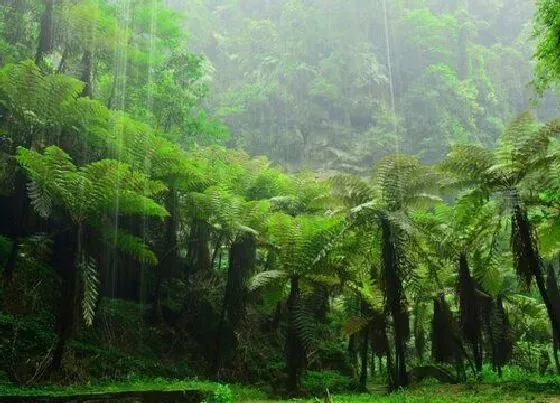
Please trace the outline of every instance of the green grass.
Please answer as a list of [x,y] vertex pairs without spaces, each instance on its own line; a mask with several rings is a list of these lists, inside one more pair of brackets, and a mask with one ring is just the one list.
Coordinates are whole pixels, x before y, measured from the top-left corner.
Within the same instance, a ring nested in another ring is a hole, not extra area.
[[[387,394],[382,384],[371,384],[369,393],[332,394],[333,403],[369,403],[373,401],[386,403],[409,402],[413,403],[420,402],[438,403],[449,402],[472,402],[476,403],[491,402],[547,402],[560,401],[560,376],[541,376],[513,368],[506,368],[501,380],[490,371],[483,371],[480,381],[471,381],[457,385],[441,384],[434,380],[427,380],[406,390],[391,394]],[[127,391],[177,391],[194,389],[210,392],[217,391],[220,383],[195,379],[189,380],[169,380],[157,378],[148,380],[134,380],[123,382],[100,382],[92,384],[61,387],[60,385],[43,385],[31,388],[0,384],[0,397],[9,395],[34,396],[70,397],[74,395]],[[257,403],[277,403],[281,402],[302,403],[312,403],[323,402],[322,396],[301,399],[283,400],[268,399],[264,392],[256,389],[239,385],[228,385],[236,402]]]
[[[482,403],[505,402],[511,403],[522,402],[547,402],[560,401],[560,395],[556,390],[546,391],[523,390],[519,388],[510,389],[508,384],[500,385],[496,384],[492,385],[487,384],[445,385],[439,384],[437,385],[424,385],[388,395],[380,390],[369,393],[332,395],[332,403],[369,403],[373,402],[388,403],[399,403],[403,402],[418,403],[424,402],[429,403],[467,402],[472,403]],[[323,402],[323,398],[313,399],[291,399],[290,403],[314,403]],[[251,400],[252,403],[280,403],[282,400]]]
[[[86,385],[63,386],[57,385],[43,385],[36,387],[22,387],[11,385],[4,385],[0,384],[0,401],[2,396],[35,396],[70,397],[74,395],[127,391],[172,391],[193,390],[193,389],[211,392],[216,390],[220,384],[216,382],[197,380],[175,380],[153,379],[151,380],[137,380],[125,382],[114,382],[98,383]],[[265,394],[257,390],[238,385],[229,385],[236,400],[240,401],[261,400],[265,399]]]

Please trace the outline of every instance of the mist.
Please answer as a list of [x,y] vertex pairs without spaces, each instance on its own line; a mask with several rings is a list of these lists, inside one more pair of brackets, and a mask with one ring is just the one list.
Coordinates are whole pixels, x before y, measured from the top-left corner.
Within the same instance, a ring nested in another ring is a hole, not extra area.
[[[382,1],[353,1],[260,1],[202,2],[170,1],[170,5],[185,15],[193,49],[202,52],[211,62],[214,69],[211,96],[208,106],[230,126],[233,138],[231,145],[243,147],[254,154],[266,154],[273,160],[294,168],[309,168],[359,173],[382,155],[399,151],[420,155],[424,161],[433,162],[445,154],[451,145],[472,142],[492,145],[509,121],[525,110],[531,110],[542,120],[552,117],[556,106],[556,98],[548,95],[535,110],[531,58],[535,47],[531,40],[534,5],[528,1],[388,1],[386,13]],[[394,92],[394,111],[391,102],[391,85]]]

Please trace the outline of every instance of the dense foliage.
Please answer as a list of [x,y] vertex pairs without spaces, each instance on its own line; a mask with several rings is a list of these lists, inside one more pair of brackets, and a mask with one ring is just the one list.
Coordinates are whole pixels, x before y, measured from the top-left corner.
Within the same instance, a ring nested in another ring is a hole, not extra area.
[[[371,164],[383,155],[396,149],[421,156],[424,161],[435,163],[452,145],[476,142],[492,147],[508,122],[530,107],[533,91],[527,84],[533,79],[531,59],[533,52],[531,21],[535,6],[533,1],[503,0],[357,0],[263,1],[259,0],[195,1],[174,0],[169,2],[186,15],[193,46],[207,56],[217,71],[208,104],[231,127],[233,144],[289,166],[366,175]],[[557,66],[558,38],[558,4],[552,0],[538,2],[543,10],[539,32],[548,38],[540,44],[537,52]],[[556,100],[548,95],[539,109],[539,117],[547,119],[555,116]],[[553,79],[556,70],[539,68],[539,77]],[[547,20],[551,22],[549,31],[543,30]]]
[[[552,373],[551,356],[559,373],[560,297],[557,276],[560,248],[560,121],[553,120],[553,94],[544,97],[537,119],[528,111],[531,45],[523,40],[532,10],[529,3],[513,0],[492,2],[419,0],[415,1],[194,1],[24,0],[0,1],[0,383],[13,389],[49,381],[67,383],[161,377],[178,379],[197,376],[253,384],[281,393],[365,390],[373,378],[396,390],[429,378],[451,383],[509,373]],[[542,92],[557,81],[556,9],[544,0],[537,6],[536,88]],[[228,387],[214,385],[216,401],[230,401],[233,395]]]

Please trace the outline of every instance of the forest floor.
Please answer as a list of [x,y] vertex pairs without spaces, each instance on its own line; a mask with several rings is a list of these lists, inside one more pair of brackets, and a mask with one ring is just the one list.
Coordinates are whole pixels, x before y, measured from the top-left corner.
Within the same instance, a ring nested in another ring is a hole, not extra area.
[[[429,382],[400,392],[387,395],[384,385],[371,385],[369,393],[341,394],[335,394],[331,396],[332,403],[363,403],[380,402],[385,403],[408,402],[428,402],[432,403],[447,402],[534,402],[560,402],[560,387],[559,383],[524,381],[510,381],[498,383],[469,383],[457,385],[450,385]],[[66,397],[86,393],[116,392],[125,390],[130,391],[168,391],[194,389],[209,391],[215,391],[220,385],[212,382],[198,381],[169,381],[160,379],[151,381],[140,381],[72,387],[48,386],[36,388],[25,388],[0,386],[0,402],[3,396],[12,395]],[[230,385],[232,393],[231,400],[224,396],[220,396],[216,401],[234,401],[242,403],[322,403],[324,398],[308,398],[284,400],[267,398],[263,392],[252,388]]]
[[[420,386],[404,391],[388,395],[382,387],[363,394],[345,394],[332,396],[332,403],[366,403],[377,402],[386,403],[409,402],[414,403],[427,402],[431,403],[464,402],[484,403],[503,402],[532,402],[539,403],[560,402],[560,393],[557,388],[546,389],[546,385],[542,387],[536,385],[519,387],[508,383],[502,384],[474,384],[452,385],[437,384]],[[298,401],[304,403],[323,402],[323,399],[309,399]],[[252,401],[255,403],[272,403],[271,401],[263,402]]]

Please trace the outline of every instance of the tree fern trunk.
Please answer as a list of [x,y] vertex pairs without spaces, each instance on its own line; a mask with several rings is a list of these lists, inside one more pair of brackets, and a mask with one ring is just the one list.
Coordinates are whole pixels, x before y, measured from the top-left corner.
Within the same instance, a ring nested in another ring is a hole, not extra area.
[[356,336],[355,334],[351,334],[348,339],[348,354],[350,365],[352,369],[352,376],[355,376],[357,372],[358,362],[358,352],[356,344]]
[[414,341],[416,354],[419,362],[423,362],[426,342],[426,336],[424,327],[422,321],[423,319],[420,304],[417,300],[414,306]]
[[[556,273],[552,264],[549,263],[547,273],[547,290],[556,315],[556,318],[560,318],[560,291],[558,287],[557,278]],[[559,374],[560,372],[560,362],[558,356],[558,333],[553,329],[553,354],[555,362],[556,369]]]
[[247,234],[239,237],[231,246],[229,256],[229,265],[226,288],[222,307],[222,311],[218,328],[214,365],[214,373],[217,375],[220,369],[222,360],[221,353],[221,345],[222,341],[221,337],[226,316],[233,329],[236,329],[239,323],[245,315],[245,306],[246,298],[245,291],[247,278],[254,269],[256,264],[256,259],[257,245],[255,236],[252,234]]
[[177,271],[177,234],[178,220],[176,208],[177,196],[177,192],[172,186],[168,191],[165,198],[165,208],[171,215],[165,220],[163,230],[163,235],[158,248],[158,267],[155,276],[154,295],[153,302],[154,306],[153,311],[155,319],[159,321],[162,317],[162,305],[165,298],[165,284]]
[[402,286],[402,281],[399,270],[397,253],[392,234],[391,225],[387,217],[383,215],[380,219],[381,233],[381,247],[383,263],[383,278],[384,282],[386,311],[391,314],[393,321],[393,327],[395,350],[395,374],[394,383],[390,388],[395,389],[408,386],[408,381],[406,363],[406,340],[408,336],[408,314],[406,308],[406,300]]
[[479,373],[482,369],[482,349],[481,345],[482,335],[482,328],[479,301],[477,297],[475,285],[470,273],[466,253],[462,252],[459,257],[458,270],[458,291],[460,303],[460,309],[461,331],[465,339],[471,346],[472,353],[476,370]]
[[79,278],[76,265],[76,257],[78,252],[79,238],[79,226],[73,223],[70,228],[63,231],[56,236],[54,241],[52,261],[52,266],[56,268],[61,280],[61,292],[57,314],[56,325],[58,337],[50,367],[51,372],[59,372],[62,368],[63,356],[68,342],[73,335],[79,303]]
[[367,390],[368,368],[369,359],[368,358],[369,336],[369,326],[366,326],[361,333],[362,342],[361,349],[361,365],[360,378],[359,383],[360,381],[360,386],[363,390]]
[[531,277],[534,277],[540,294],[546,307],[548,316],[554,330],[560,335],[560,318],[557,318],[554,305],[550,298],[546,286],[543,267],[534,237],[531,225],[525,210],[523,210],[519,203],[515,203],[512,218],[511,241],[512,251],[518,274],[529,286]]
[[547,313],[551,322],[553,327],[553,331],[560,335],[560,325],[557,319],[553,304],[548,295],[545,283],[543,272],[541,267],[535,274],[535,278],[539,292],[547,309]]
[[9,198],[10,204],[11,214],[9,218],[8,233],[12,238],[13,242],[6,266],[3,276],[3,280],[8,283],[11,281],[16,267],[18,252],[19,252],[20,238],[24,236],[26,231],[26,220],[27,212],[30,208],[26,189],[26,175],[18,168],[15,173],[14,178],[14,187],[13,196]]
[[230,249],[228,277],[224,301],[224,305],[226,309],[227,317],[232,326],[236,327],[244,315],[246,297],[245,292],[246,282],[248,277],[254,270],[256,263],[256,256],[257,248],[256,239],[253,234],[247,234],[238,238],[232,245]]
[[291,276],[291,283],[290,294],[288,298],[288,325],[285,346],[286,361],[287,381],[287,390],[290,392],[298,392],[302,373],[305,367],[306,357],[306,350],[296,325],[297,319],[297,311],[300,303],[299,288],[299,280],[297,276]]
[[190,274],[198,273],[200,272],[204,273],[209,271],[211,267],[211,260],[212,260],[210,248],[210,226],[206,221],[197,219],[195,218],[191,225],[188,253],[188,269]]
[[556,333],[557,332],[553,332],[553,355],[555,363],[556,371],[559,375],[560,373],[560,362],[558,353],[559,343],[558,337]]

